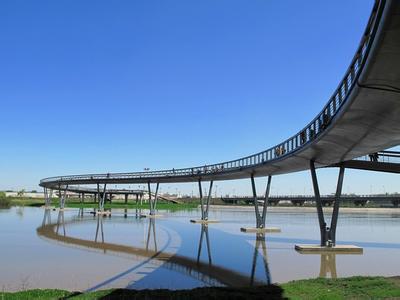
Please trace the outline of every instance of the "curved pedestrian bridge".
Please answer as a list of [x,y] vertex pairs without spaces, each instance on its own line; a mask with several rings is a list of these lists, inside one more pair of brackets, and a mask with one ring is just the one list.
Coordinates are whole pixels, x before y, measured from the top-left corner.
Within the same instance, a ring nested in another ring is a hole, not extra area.
[[[97,197],[101,198],[99,202],[99,212],[103,214],[108,184],[130,184],[147,183],[151,217],[155,217],[156,206],[158,197],[159,184],[177,182],[198,182],[201,205],[201,222],[209,222],[208,213],[213,181],[251,178],[256,218],[256,232],[265,231],[266,216],[271,182],[271,176],[310,169],[316,202],[321,239],[320,247],[333,247],[336,242],[336,229],[345,168],[353,168],[358,166],[363,169],[400,170],[398,166],[385,166],[376,162],[365,164],[361,162],[347,163],[355,158],[368,155],[375,159],[375,153],[400,144],[400,1],[390,0],[376,0],[365,30],[355,54],[345,74],[330,98],[317,116],[295,134],[282,142],[264,151],[242,158],[215,164],[178,169],[142,172],[72,175],[52,177],[40,180],[40,186],[44,187],[46,196],[46,206],[50,203],[47,193],[48,189],[64,190],[64,195],[60,197],[60,207],[64,208],[65,192],[79,185],[97,185]],[[329,166],[340,167],[331,223],[328,227],[324,215],[317,177],[316,168]],[[254,177],[268,176],[266,191],[263,197],[263,207],[260,213]],[[201,182],[210,181],[208,197],[203,197]],[[151,183],[156,183],[156,189],[152,200]],[[99,184],[103,184],[102,191]]]
[[331,97],[318,115],[308,124],[286,140],[264,151],[238,159],[215,164],[178,169],[141,172],[73,175],[52,177],[41,180],[40,186],[56,189],[66,185],[104,183],[119,184],[178,182],[186,182],[202,180],[226,180],[243,178],[281,174],[309,169],[311,161],[315,162],[316,168],[336,164],[398,145],[400,141],[400,125],[399,121],[400,107],[400,27],[398,26],[400,17],[400,2],[390,1],[376,1],[358,48],[346,72]]

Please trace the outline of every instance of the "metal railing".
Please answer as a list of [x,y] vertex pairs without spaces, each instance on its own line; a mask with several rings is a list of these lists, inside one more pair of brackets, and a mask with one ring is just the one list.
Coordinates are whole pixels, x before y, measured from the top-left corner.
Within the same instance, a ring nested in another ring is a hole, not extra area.
[[96,182],[96,180],[121,179],[137,179],[175,177],[200,176],[219,173],[235,172],[236,171],[257,166],[281,159],[295,152],[309,144],[320,136],[328,128],[332,121],[346,102],[351,91],[354,86],[365,63],[371,45],[377,29],[384,1],[376,1],[361,41],[351,63],[338,87],[320,113],[305,127],[293,136],[281,143],[264,151],[242,158],[221,163],[187,168],[167,170],[124,173],[76,175],[52,177],[41,180],[39,185],[46,185],[46,183],[65,182],[88,180]]
[[370,154],[356,158],[355,160],[368,161],[376,162],[393,163],[400,163],[400,152],[398,151],[390,151],[386,150],[388,151],[382,151]]

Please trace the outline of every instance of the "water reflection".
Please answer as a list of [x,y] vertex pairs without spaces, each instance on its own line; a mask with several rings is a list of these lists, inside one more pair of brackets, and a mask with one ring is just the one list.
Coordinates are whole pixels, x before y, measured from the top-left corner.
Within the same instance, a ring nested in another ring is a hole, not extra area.
[[59,210],[58,215],[57,221],[56,234],[59,234],[59,229],[61,225],[63,229],[63,235],[66,236],[65,222],[64,217],[64,210]]
[[336,265],[336,254],[334,253],[330,253],[328,254],[321,254],[321,258],[320,269],[319,277],[323,278],[327,278],[329,273],[331,278],[337,278]]
[[149,219],[148,232],[146,243],[146,251],[150,250],[149,249],[149,245],[151,237],[151,232],[153,233],[152,235],[154,243],[154,251],[157,252],[157,246],[156,231],[155,218],[150,217]]
[[256,236],[256,243],[254,249],[253,259],[252,266],[250,281],[250,286],[254,286],[254,280],[257,262],[257,261],[259,254],[259,248],[261,248],[262,252],[262,259],[265,272],[266,280],[266,284],[271,284],[271,277],[268,265],[267,258],[267,251],[265,239],[265,234],[263,233],[257,233]]
[[44,210],[44,214],[42,223],[42,227],[46,225],[50,225],[51,223],[51,209],[47,208]]
[[206,243],[207,249],[209,266],[210,265],[212,264],[211,252],[209,238],[208,229],[208,225],[206,224],[201,224],[201,231],[199,243],[198,248],[197,263],[201,262],[200,261],[202,247],[203,243],[203,238],[205,234],[206,239]]
[[[162,226],[162,241],[161,250],[158,241],[156,222],[156,218],[148,218],[147,237],[144,238],[145,248],[106,242],[104,230],[105,222],[108,218],[101,215],[95,216],[96,229],[94,239],[84,239],[67,235],[66,227],[71,224],[93,223],[93,218],[84,217],[84,210],[80,209],[75,217],[65,220],[64,211],[59,211],[56,224],[51,224],[50,210],[45,210],[42,225],[37,230],[38,235],[54,241],[75,245],[81,248],[96,249],[106,253],[125,254],[132,255],[135,261],[140,261],[136,265],[95,286],[89,290],[108,287],[115,281],[124,281],[129,276],[136,278],[145,273],[160,267],[165,270],[175,271],[209,285],[218,286],[240,286],[265,284],[266,283],[256,279],[256,268],[261,249],[262,263],[268,283],[270,283],[270,274],[268,268],[265,235],[257,235],[253,256],[251,274],[246,274],[217,264],[213,265],[208,225],[202,225],[197,250],[197,258],[178,254],[179,245],[174,245],[173,240],[181,237],[175,232],[171,232],[169,228]],[[200,258],[204,247],[207,247],[207,262],[202,262]],[[112,217],[114,224],[125,219],[125,211],[119,218],[118,215]],[[136,218],[130,218],[134,221],[128,224],[135,226],[140,224]],[[132,284],[135,280],[130,280],[128,286]],[[140,215],[139,210],[135,215]],[[191,244],[189,239],[187,243]]]
[[99,228],[100,230],[100,232],[102,243],[104,243],[104,237],[103,220],[103,215],[97,215],[97,224],[95,237],[94,241],[97,243],[99,232]]

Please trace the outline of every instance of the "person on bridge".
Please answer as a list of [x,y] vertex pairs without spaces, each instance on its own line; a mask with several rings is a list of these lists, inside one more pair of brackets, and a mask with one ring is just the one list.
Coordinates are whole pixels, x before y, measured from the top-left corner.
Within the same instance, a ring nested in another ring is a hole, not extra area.
[[369,154],[370,161],[373,162],[378,162],[379,154],[377,152]]

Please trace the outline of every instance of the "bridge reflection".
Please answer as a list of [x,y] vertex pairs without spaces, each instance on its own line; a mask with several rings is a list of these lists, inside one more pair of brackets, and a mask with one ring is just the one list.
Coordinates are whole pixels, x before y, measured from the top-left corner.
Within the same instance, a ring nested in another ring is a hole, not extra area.
[[328,278],[328,274],[330,274],[330,278],[337,278],[336,263],[336,254],[334,253],[331,253],[327,254],[321,254],[321,258],[320,269],[319,277],[324,278]]
[[265,272],[266,280],[266,284],[271,284],[271,277],[268,265],[267,258],[267,250],[265,238],[265,234],[263,233],[257,233],[256,236],[256,244],[255,244],[253,257],[251,274],[250,281],[250,286],[254,286],[254,280],[257,263],[257,259],[260,253],[259,248],[261,248],[262,252],[262,259]]
[[[41,228],[37,228],[38,235],[48,240],[60,242],[67,245],[71,245],[90,250],[97,249],[104,253],[113,254],[124,254],[130,256],[141,262],[138,265],[148,264],[178,272],[193,278],[210,286],[236,286],[263,285],[270,282],[270,275],[266,255],[266,250],[265,237],[262,235],[257,235],[251,268],[251,274],[246,274],[242,272],[213,263],[212,257],[210,233],[206,224],[201,225],[200,236],[197,251],[197,255],[190,256],[186,256],[176,253],[179,247],[172,247],[162,244],[160,249],[159,240],[155,218],[146,218],[148,226],[147,230],[147,234],[144,239],[145,244],[144,248],[107,242],[105,234],[105,223],[108,218],[124,222],[125,217],[97,215],[92,217],[85,216],[85,209],[80,209],[77,216],[70,214],[71,217],[66,219],[62,210],[58,212],[57,222],[52,223],[51,216],[51,210],[45,209]],[[74,224],[78,224],[95,221],[96,227],[93,238],[88,240],[71,236],[67,233],[68,225]],[[261,253],[267,281],[261,280],[255,276],[258,259]],[[130,273],[137,272],[136,268],[132,268],[111,279],[106,280],[107,284],[111,281],[117,280]],[[203,248],[207,246],[207,262],[200,260]],[[167,232],[169,241],[173,235]],[[101,283],[96,289],[103,287]],[[86,213],[92,213],[87,210]]]

